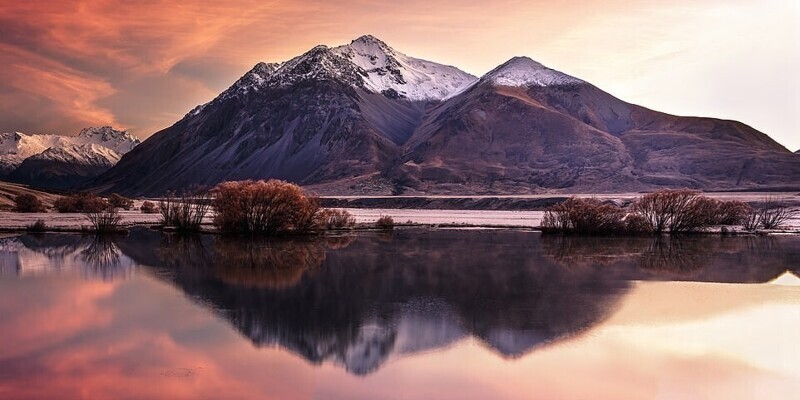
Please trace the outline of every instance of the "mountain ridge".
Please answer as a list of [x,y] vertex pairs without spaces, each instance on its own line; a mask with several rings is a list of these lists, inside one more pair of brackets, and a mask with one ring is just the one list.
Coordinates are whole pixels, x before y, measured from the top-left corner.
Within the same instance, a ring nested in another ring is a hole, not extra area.
[[109,169],[120,160],[123,154],[127,153],[140,143],[139,139],[125,131],[116,130],[109,126],[84,128],[77,135],[71,136],[51,134],[27,134],[19,132],[7,133],[0,133],[0,177],[13,182],[51,189],[62,189],[73,188]]
[[224,180],[277,178],[293,181],[323,194],[519,194],[545,192],[652,190],[661,187],[688,187],[713,190],[751,189],[793,186],[800,188],[800,164],[794,155],[766,135],[738,122],[710,118],[673,116],[624,102],[587,82],[555,70],[526,57],[514,57],[479,78],[452,67],[407,56],[368,34],[339,47],[317,46],[299,56],[281,63],[259,63],[213,100],[195,108],[174,125],[155,134],[92,183],[92,187],[132,194],[157,194],[198,185],[211,186]]

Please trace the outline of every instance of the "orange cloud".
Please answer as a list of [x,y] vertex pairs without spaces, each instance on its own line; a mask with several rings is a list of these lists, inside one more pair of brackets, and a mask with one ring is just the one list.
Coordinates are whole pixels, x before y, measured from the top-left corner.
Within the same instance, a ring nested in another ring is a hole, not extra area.
[[[365,33],[374,34],[405,53],[454,65],[474,74],[482,74],[515,55],[527,55],[552,67],[580,76],[626,100],[668,112],[735,118],[759,128],[793,149],[800,148],[799,78],[791,72],[800,67],[800,38],[796,35],[800,8],[793,0],[714,0],[702,1],[610,0],[600,3],[588,0],[544,1],[507,0],[503,1],[413,0],[392,3],[361,0],[186,1],[151,0],[146,2],[107,0],[60,2],[0,0],[0,62],[16,67],[0,68],[0,129],[74,131],[84,125],[105,123],[129,126],[143,138],[172,123],[196,105],[208,101],[259,61],[284,61],[318,44],[339,45]],[[161,98],[164,93],[153,86],[185,93],[154,105],[145,99]],[[43,93],[47,90],[62,90],[61,94]]]

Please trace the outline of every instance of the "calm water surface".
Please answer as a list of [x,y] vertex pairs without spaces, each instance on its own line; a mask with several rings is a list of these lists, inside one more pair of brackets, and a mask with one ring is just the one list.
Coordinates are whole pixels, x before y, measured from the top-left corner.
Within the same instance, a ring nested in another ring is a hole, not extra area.
[[139,229],[124,237],[102,238],[65,234],[0,236],[0,399],[574,399],[764,399],[797,398],[800,389],[800,237],[697,237],[662,239],[545,237],[531,232],[496,230],[406,230],[389,233],[372,232],[312,239],[252,241],[208,237],[185,239]]

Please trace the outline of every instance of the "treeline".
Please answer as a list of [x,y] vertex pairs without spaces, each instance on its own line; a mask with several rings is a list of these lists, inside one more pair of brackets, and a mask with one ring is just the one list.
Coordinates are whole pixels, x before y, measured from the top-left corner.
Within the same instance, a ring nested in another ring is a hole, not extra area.
[[578,234],[583,235],[632,235],[699,232],[714,226],[742,226],[744,230],[753,231],[759,229],[776,229],[796,214],[783,202],[771,197],[763,200],[754,206],[738,201],[724,201],[713,199],[703,195],[698,191],[680,189],[678,190],[662,190],[642,196],[627,208],[593,199],[571,198],[547,209],[541,225],[542,231],[546,233]]

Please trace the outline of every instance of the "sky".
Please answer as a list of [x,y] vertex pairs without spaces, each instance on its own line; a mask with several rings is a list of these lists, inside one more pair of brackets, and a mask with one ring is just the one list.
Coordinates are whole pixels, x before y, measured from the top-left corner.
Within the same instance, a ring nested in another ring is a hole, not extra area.
[[318,44],[339,45],[369,33],[408,55],[455,66],[479,76],[514,56],[526,55],[550,67],[581,78],[626,101],[673,114],[736,119],[766,133],[792,151],[800,149],[800,21],[800,3],[795,0],[562,0],[504,0],[482,1],[432,0],[378,1],[356,0],[335,1],[263,0],[220,1],[118,0],[76,1],[0,0],[0,131],[74,134],[85,126],[111,125],[145,138],[179,120],[189,110],[214,98],[259,61],[280,62],[301,54]]

